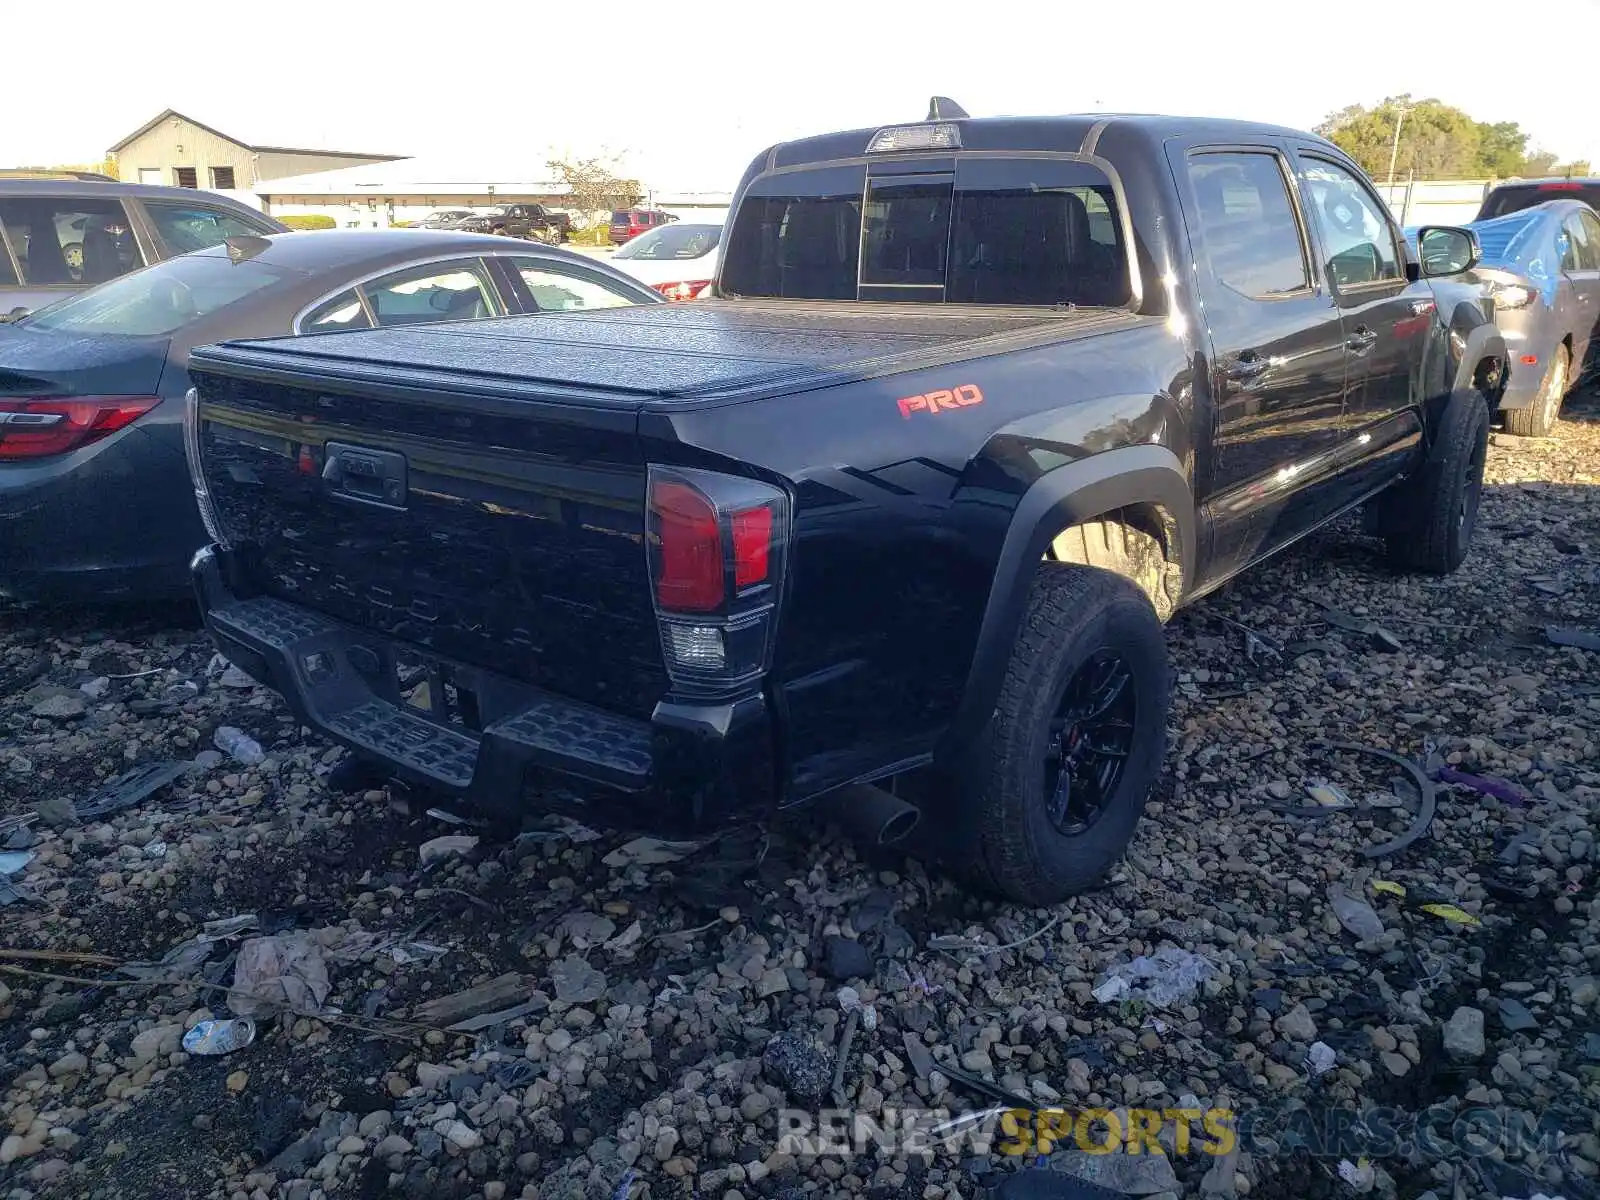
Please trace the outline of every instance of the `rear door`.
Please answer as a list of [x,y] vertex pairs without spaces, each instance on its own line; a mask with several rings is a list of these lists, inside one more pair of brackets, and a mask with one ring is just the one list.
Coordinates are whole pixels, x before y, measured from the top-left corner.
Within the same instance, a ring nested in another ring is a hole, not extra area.
[[1595,356],[1597,327],[1600,323],[1600,218],[1586,210],[1570,214],[1563,223],[1572,247],[1572,268],[1565,270],[1572,284],[1574,310],[1571,331],[1573,339],[1573,383],[1590,373]]
[[1330,293],[1317,279],[1284,148],[1276,144],[1169,146],[1169,157],[1182,194],[1212,349],[1209,378],[1212,406],[1211,459],[1204,483],[1204,507],[1213,530],[1213,570],[1226,574],[1307,528],[1318,512],[1313,500],[1340,435],[1346,384],[1346,359],[1340,313]]

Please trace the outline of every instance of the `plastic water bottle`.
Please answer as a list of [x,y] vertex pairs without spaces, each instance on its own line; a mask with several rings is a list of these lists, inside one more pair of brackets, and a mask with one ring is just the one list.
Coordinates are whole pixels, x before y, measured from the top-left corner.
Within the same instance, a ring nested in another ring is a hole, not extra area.
[[264,752],[259,744],[240,729],[230,726],[223,726],[216,730],[213,741],[216,747],[241,764],[251,766],[261,763],[264,758]]

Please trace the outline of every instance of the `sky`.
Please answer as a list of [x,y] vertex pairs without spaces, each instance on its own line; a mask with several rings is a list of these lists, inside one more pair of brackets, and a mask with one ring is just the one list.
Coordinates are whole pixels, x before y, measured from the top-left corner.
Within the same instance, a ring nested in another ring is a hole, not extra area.
[[[950,95],[973,116],[1115,111],[1224,116],[1309,128],[1335,109],[1406,92],[1456,105],[1481,121],[1516,120],[1540,148],[1600,165],[1600,123],[1585,75],[1600,41],[1600,0],[1456,0],[1436,6],[1349,0],[1330,5],[1250,0],[1133,0],[1092,6],[1065,0],[869,4],[861,0],[555,4],[554,11],[579,15],[554,24],[549,5],[503,0],[461,5],[390,0],[380,6],[317,4],[247,10],[207,7],[202,22],[159,20],[153,0],[77,0],[70,55],[12,55],[0,80],[0,166],[88,162],[169,106],[246,142],[398,154],[487,164],[539,178],[548,153],[613,156],[655,191],[730,190],[754,155],[775,141],[826,131],[922,119],[931,94]],[[61,19],[51,6],[0,0],[7,43],[20,47],[60,44]]]

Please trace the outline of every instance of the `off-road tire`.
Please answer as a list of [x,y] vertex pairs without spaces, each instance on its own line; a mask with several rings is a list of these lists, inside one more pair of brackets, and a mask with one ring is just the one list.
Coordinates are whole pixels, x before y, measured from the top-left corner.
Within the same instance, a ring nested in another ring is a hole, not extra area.
[[[1098,882],[1120,857],[1131,839],[1164,757],[1169,686],[1165,634],[1148,599],[1129,581],[1106,570],[1046,563],[1039,566],[991,721],[977,756],[974,793],[958,803],[957,838],[945,858],[950,869],[974,887],[1032,906],[1051,905]],[[1066,686],[1080,667],[1101,651],[1114,651],[1128,666],[1135,707],[1130,753],[1100,817],[1079,834],[1066,835],[1052,824],[1045,810],[1045,758],[1050,726]]]
[[1489,410],[1483,395],[1464,391],[1448,399],[1425,465],[1382,498],[1378,525],[1392,563],[1403,570],[1446,575],[1459,567],[1466,556],[1477,519],[1489,431]]
[[1551,356],[1534,402],[1524,409],[1506,409],[1503,414],[1504,427],[1509,434],[1526,437],[1547,437],[1554,426],[1571,381],[1571,358],[1569,349],[1562,342]]

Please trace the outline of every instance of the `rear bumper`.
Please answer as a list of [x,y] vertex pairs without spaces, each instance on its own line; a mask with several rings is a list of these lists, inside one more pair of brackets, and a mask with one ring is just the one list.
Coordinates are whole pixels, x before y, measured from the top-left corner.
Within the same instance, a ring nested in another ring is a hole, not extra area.
[[184,466],[178,429],[134,427],[58,458],[0,463],[0,596],[31,602],[83,603],[181,598],[189,592],[185,564],[205,537]]
[[[222,653],[246,672],[279,692],[301,723],[388,766],[398,778],[449,795],[471,808],[500,813],[558,812],[595,825],[672,836],[695,836],[776,811],[772,725],[762,696],[709,705],[659,703],[649,720],[619,716],[480,669],[430,658],[424,651],[334,620],[308,609],[269,597],[241,598],[230,584],[227,554],[213,547],[196,554],[192,571],[204,622]],[[446,723],[449,715],[414,707],[402,700],[395,679],[396,653],[437,664],[440,674],[430,674],[430,700],[446,678],[473,696],[483,715],[480,728]]]

